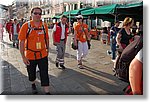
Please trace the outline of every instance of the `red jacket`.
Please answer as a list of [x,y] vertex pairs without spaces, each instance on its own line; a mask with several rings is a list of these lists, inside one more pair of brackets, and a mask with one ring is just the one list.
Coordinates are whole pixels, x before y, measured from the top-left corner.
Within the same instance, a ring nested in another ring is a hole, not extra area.
[[[57,25],[56,23],[56,30],[54,34],[54,42],[60,43],[61,37],[62,27],[61,29],[61,24],[60,21]],[[65,27],[65,44],[67,39],[68,34],[67,31],[68,33],[68,28],[66,24]]]
[[12,25],[12,24],[13,23],[9,22],[6,24],[6,29],[9,33]]
[[[11,29],[10,29],[13,36],[14,32],[14,27],[13,29],[14,25],[15,24],[12,24]],[[19,35],[20,27],[19,22],[17,25],[17,32]]]

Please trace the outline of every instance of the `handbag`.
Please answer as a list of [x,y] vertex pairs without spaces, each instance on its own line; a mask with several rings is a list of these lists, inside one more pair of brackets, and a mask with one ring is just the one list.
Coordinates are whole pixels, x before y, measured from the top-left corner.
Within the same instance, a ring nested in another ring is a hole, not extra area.
[[[78,46],[75,46],[74,41],[73,41],[71,45],[73,50],[77,50],[78,48]],[[78,45],[78,44],[77,43],[77,45]]]
[[77,45],[74,44],[74,40],[71,44],[72,49],[77,50],[78,48],[78,39],[77,41]]

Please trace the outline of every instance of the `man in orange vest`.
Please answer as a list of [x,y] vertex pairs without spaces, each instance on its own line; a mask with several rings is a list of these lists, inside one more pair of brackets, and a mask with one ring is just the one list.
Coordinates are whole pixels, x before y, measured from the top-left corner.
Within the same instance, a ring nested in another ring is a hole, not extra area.
[[81,69],[83,69],[82,60],[88,53],[88,48],[89,50],[88,46],[89,48],[88,43],[89,40],[90,42],[90,36],[88,30],[88,25],[84,23],[83,22],[83,16],[81,15],[79,15],[76,17],[78,22],[76,26],[75,27],[74,36],[74,40],[75,46],[78,46],[77,53],[78,67]]
[[36,67],[38,64],[41,80],[41,86],[43,87],[45,94],[49,95],[50,94],[49,89],[49,81],[48,68],[48,64],[49,42],[48,29],[47,25],[43,22],[41,21],[42,9],[38,7],[34,7],[31,11],[32,20],[23,24],[20,30],[19,35],[19,43],[20,53],[21,53],[24,64],[27,66],[28,75],[29,77],[29,81],[31,81],[32,85],[32,92],[33,94],[37,94],[37,91],[35,83],[36,79]]
[[67,16],[63,15],[61,18],[61,22],[55,24],[53,30],[53,45],[55,45],[57,50],[56,65],[56,67],[59,67],[59,64],[61,68],[64,69],[65,69],[64,63],[64,59],[65,49],[67,37],[68,29],[68,27],[66,23],[67,21]]

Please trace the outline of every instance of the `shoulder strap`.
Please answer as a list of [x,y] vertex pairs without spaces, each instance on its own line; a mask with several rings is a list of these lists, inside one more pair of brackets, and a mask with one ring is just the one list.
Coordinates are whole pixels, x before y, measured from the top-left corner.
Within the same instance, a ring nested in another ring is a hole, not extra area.
[[[86,33],[84,29],[83,24],[81,25],[83,32],[84,32],[86,36],[86,40],[88,40],[88,35]],[[81,34],[80,35],[81,37]]]
[[44,36],[46,48],[47,50],[48,48],[46,37],[46,33],[44,25],[44,22],[42,22],[42,28],[44,32]]
[[32,30],[31,25],[29,20],[28,22],[28,29],[27,33],[26,38],[27,39]]
[[28,23],[28,30],[26,36],[27,41],[26,46],[27,51],[29,49],[28,46],[28,39],[27,39],[29,35],[31,32],[31,25],[29,20]]

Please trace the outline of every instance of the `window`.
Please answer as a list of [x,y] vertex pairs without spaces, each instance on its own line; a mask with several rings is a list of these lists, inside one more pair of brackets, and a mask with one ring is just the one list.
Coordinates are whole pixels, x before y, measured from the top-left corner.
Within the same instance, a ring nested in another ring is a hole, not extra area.
[[74,6],[74,10],[78,9],[78,5],[76,3]]

